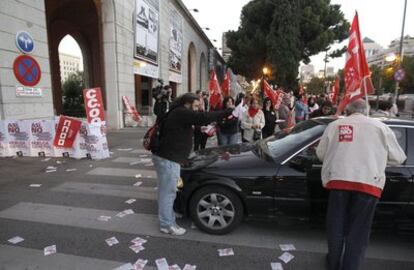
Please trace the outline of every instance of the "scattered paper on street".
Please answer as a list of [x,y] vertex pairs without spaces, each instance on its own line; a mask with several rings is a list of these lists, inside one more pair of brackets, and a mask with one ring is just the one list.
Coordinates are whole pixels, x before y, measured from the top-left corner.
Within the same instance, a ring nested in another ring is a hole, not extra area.
[[281,263],[277,262],[272,262],[271,265],[271,269],[274,270],[283,270],[283,267]]
[[99,221],[105,221],[106,222],[110,220],[112,218],[109,216],[101,216],[97,218]]
[[136,253],[136,254],[145,249],[145,247],[142,247],[144,246],[137,244],[133,244],[135,245],[131,245],[129,248]]
[[24,240],[23,238],[19,236],[16,236],[12,238],[7,241],[13,244],[17,244],[24,241]]
[[63,162],[58,160],[57,159],[56,164],[62,164]]
[[148,260],[139,259],[134,263],[133,267],[135,267],[132,269],[137,270],[143,270],[146,265],[148,262]]
[[42,186],[42,184],[30,184],[29,187],[33,187],[37,188]]
[[52,158],[46,158],[41,161],[43,162],[47,162]]
[[225,256],[233,256],[234,254],[234,252],[232,248],[226,248],[224,249],[218,249],[218,252],[220,257]]
[[89,167],[92,168],[93,166],[94,165],[90,164]]
[[57,170],[57,168],[53,166],[48,166],[46,169],[46,173],[56,172]]
[[48,256],[56,253],[57,252],[56,245],[50,245],[52,246],[48,246],[44,248],[44,256]]
[[125,202],[125,203],[130,204],[131,204],[137,201],[135,200],[137,199],[130,199],[126,201]]
[[156,259],[155,262],[158,270],[169,270],[169,266],[167,260],[164,258],[159,258],[161,259]]
[[136,173],[135,178],[141,178],[143,176],[141,174],[137,174]]
[[147,163],[149,164],[146,164],[143,166],[147,167],[151,167],[155,164],[151,163]]
[[291,251],[296,250],[295,246],[292,244],[283,244],[279,245],[279,246],[282,251]]
[[138,237],[134,238],[132,241],[131,239],[131,243],[133,243],[137,245],[142,245],[146,243],[147,241],[148,240]]
[[143,182],[141,181],[139,181],[137,182],[132,186],[141,186]]
[[128,215],[133,214],[134,214],[134,211],[132,209],[128,209],[126,210],[125,210],[121,212],[120,212],[115,216],[122,218]]
[[127,263],[125,264],[120,266],[112,270],[128,270],[135,269],[134,267],[131,263]]
[[287,263],[291,261],[294,257],[294,255],[292,255],[292,254],[288,252],[285,252],[280,256],[278,258],[285,263]]
[[133,161],[135,162],[131,162],[128,164],[132,166],[135,165],[139,164],[142,162],[140,161]]
[[184,270],[196,270],[196,266],[194,265],[186,264],[183,269]]
[[112,237],[110,238],[105,240],[105,241],[110,247],[119,243],[119,242],[116,237]]
[[169,270],[181,270],[180,266],[176,264],[173,264],[175,265],[169,266]]
[[149,156],[145,154],[144,154],[143,155],[139,155],[140,158],[144,158]]
[[66,172],[70,172],[77,171],[77,169],[75,168],[69,168],[71,169],[66,169]]
[[117,151],[131,151],[134,149],[130,148],[121,148],[117,149]]

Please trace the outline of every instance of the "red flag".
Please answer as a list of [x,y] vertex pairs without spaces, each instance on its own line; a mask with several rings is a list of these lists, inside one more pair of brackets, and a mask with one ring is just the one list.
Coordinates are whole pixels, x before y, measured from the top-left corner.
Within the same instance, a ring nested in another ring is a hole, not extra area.
[[304,87],[301,83],[300,85],[299,94],[300,95],[302,96],[302,102],[307,105],[307,103],[308,105],[307,100]]
[[222,95],[218,80],[216,74],[214,70],[213,69],[210,73],[209,89],[210,95],[209,104],[210,102],[210,108],[214,110],[217,109],[218,109],[221,107],[222,99]]
[[361,36],[359,26],[358,14],[356,13],[352,23],[349,35],[349,40],[344,71],[345,81],[345,95],[338,108],[337,114],[340,114],[348,103],[367,94],[372,94],[374,90],[370,75],[370,71],[365,56],[363,44],[361,41]]
[[122,96],[122,99],[124,103],[125,107],[127,110],[128,114],[130,114],[131,115],[133,120],[137,122],[139,122],[143,119],[142,118],[134,106],[131,105],[129,100],[127,96]]
[[230,70],[226,70],[228,71],[225,74],[225,76],[223,82],[221,86],[222,92],[225,97],[230,95]]
[[75,140],[76,136],[80,129],[82,121],[78,120],[64,116],[61,116],[58,124],[57,129],[54,140],[54,146],[59,147],[67,148],[71,148]]
[[286,93],[282,90],[278,90],[276,91],[277,95],[277,100],[275,104],[274,105],[275,109],[278,110],[279,110],[281,104],[284,96],[285,94]]
[[267,97],[271,100],[274,106],[277,104],[278,98],[278,94],[272,88],[268,83],[266,80],[263,81],[264,95]]

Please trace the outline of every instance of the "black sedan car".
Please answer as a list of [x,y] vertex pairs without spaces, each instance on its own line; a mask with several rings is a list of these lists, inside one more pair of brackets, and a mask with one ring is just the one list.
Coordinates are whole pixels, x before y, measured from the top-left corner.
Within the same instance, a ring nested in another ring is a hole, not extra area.
[[[276,217],[280,215],[308,217],[320,215],[324,217],[328,196],[328,192],[322,187],[321,176],[321,162],[317,159],[315,149],[327,125],[336,119],[330,118],[318,118],[302,122],[289,131],[282,131],[271,137],[252,144],[247,143],[207,149],[197,152],[190,160],[189,165],[182,169],[182,182],[178,189],[175,205],[176,211],[189,215],[198,228],[208,233],[215,234],[224,234],[232,231],[246,216],[267,217]],[[398,166],[389,166],[386,170],[387,181],[380,201],[378,205],[376,218],[382,213],[410,218],[414,218],[414,121],[410,121],[391,119],[380,119],[394,131],[401,146],[406,152],[408,157],[404,165]]]

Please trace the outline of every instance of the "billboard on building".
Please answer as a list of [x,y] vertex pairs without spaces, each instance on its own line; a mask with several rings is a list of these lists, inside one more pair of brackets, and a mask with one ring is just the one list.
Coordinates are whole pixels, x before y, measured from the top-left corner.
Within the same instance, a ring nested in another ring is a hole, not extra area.
[[176,9],[172,7],[171,11],[170,24],[170,28],[169,51],[169,65],[170,69],[177,72],[181,73],[181,65],[183,45],[183,19],[179,13]]
[[135,38],[134,55],[135,57],[149,62],[157,65],[158,61],[158,44],[159,22],[159,0],[136,0],[135,21]]

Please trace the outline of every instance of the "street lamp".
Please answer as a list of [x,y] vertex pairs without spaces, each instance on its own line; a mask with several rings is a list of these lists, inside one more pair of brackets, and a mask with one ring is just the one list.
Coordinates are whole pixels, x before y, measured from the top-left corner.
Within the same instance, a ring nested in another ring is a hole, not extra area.
[[267,67],[263,67],[262,71],[265,76],[267,76],[268,75],[270,71]]

